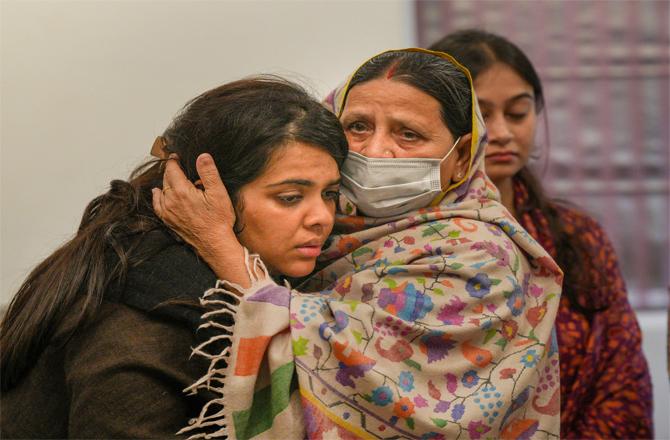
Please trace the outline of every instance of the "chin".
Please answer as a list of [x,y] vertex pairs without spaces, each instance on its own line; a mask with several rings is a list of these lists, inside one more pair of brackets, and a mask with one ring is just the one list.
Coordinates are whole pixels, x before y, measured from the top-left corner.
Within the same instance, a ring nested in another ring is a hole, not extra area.
[[284,265],[278,269],[282,275],[294,278],[298,278],[306,276],[312,273],[315,267],[315,261],[306,262],[302,261],[290,264]]

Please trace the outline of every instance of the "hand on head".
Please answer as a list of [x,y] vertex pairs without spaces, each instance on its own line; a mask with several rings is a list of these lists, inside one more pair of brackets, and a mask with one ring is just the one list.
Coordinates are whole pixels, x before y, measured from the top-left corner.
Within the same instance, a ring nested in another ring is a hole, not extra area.
[[196,167],[203,189],[199,188],[187,179],[179,164],[177,155],[172,154],[166,164],[163,183],[163,189],[153,188],[153,207],[158,217],[195,249],[210,265],[221,279],[225,274],[227,279],[244,284],[245,279],[235,280],[240,274],[244,275],[246,271],[240,271],[236,274],[229,275],[220,269],[221,255],[244,254],[243,249],[233,231],[236,217],[230,198],[211,156],[205,152],[197,158]]

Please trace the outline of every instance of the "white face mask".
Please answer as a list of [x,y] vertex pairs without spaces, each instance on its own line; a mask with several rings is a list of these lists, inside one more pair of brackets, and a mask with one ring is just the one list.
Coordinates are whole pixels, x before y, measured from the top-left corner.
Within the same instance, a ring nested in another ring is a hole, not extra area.
[[355,204],[359,212],[371,217],[388,217],[403,214],[413,210],[427,207],[442,192],[440,171],[442,162],[448,158],[460,140],[460,136],[442,159],[418,158],[369,158],[355,152],[350,152],[341,170],[342,182],[341,190],[348,199]]

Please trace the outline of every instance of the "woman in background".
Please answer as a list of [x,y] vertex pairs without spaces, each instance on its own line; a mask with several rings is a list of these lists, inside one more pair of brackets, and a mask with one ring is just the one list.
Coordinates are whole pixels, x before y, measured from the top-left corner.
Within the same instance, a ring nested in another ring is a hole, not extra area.
[[544,108],[544,99],[541,82],[531,62],[517,46],[500,36],[479,30],[464,30],[447,35],[429,48],[449,53],[470,70],[488,133],[488,144],[486,152],[486,172],[500,191],[503,203],[519,222],[555,258],[565,275],[557,325],[561,370],[561,438],[650,438],[652,434],[652,398],[650,377],[646,360],[642,352],[640,328],[629,302],[615,252],[605,232],[596,221],[581,211],[549,199],[544,193],[540,183],[527,166],[535,135],[538,115]]
[[[151,161],[138,168],[128,181],[114,180],[109,191],[90,202],[75,236],[34,269],[15,296],[1,325],[2,406],[0,438],[171,438],[212,397],[207,393],[186,396],[182,391],[207,371],[207,364],[199,356],[189,360],[191,351],[208,332],[207,328],[196,333],[202,311],[197,302],[203,292],[216,284],[216,276],[194,251],[166,228],[152,211],[152,188],[161,186],[164,193],[177,191],[162,183],[166,160]],[[232,82],[208,91],[190,101],[156,144],[154,152],[163,158],[176,152],[190,181],[197,180],[196,168],[215,162],[229,191],[225,201],[231,206],[231,220],[240,243],[263,257],[274,275],[303,276],[312,272],[322,244],[332,229],[339,186],[339,169],[347,153],[347,142],[337,118],[297,85],[275,77],[259,77]],[[217,349],[226,349],[226,339],[220,339]]]

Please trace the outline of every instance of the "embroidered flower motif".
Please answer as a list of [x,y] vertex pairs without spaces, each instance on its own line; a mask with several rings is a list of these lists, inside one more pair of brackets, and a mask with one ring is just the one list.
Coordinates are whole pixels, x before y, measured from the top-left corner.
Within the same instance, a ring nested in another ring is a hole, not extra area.
[[505,368],[500,371],[500,378],[502,379],[506,379],[513,378],[513,377],[517,370],[514,368]]
[[459,313],[466,307],[466,303],[464,303],[459,297],[455,296],[450,300],[450,303],[444,306],[440,311],[437,317],[440,321],[441,320],[444,324],[451,325],[461,326],[464,320],[464,316]]
[[488,230],[496,236],[501,236],[503,232],[501,230],[497,225],[489,223],[487,223],[486,226]]
[[396,362],[400,362],[410,358],[413,354],[413,350],[410,344],[406,341],[402,339],[398,339],[389,349],[384,349],[381,345],[381,341],[385,338],[381,338],[376,340],[375,347],[378,353],[383,357],[392,361]]
[[498,224],[506,234],[511,237],[512,236],[518,231],[516,229],[510,222],[506,221],[502,221]]
[[455,347],[456,343],[449,334],[438,331],[431,331],[420,338],[419,343],[419,347],[422,353],[426,354],[428,359],[428,363],[430,363],[441,360],[446,357],[451,349]]
[[510,320],[506,320],[502,322],[502,326],[501,330],[502,336],[505,340],[510,341],[516,336],[518,329],[518,325],[516,321]]
[[539,298],[544,293],[544,289],[541,287],[535,284],[530,284],[529,288],[529,292],[532,297]]
[[467,388],[471,388],[475,386],[476,386],[479,381],[479,378],[475,370],[470,370],[464,374],[461,380],[462,384]]
[[352,276],[347,276],[344,280],[338,283],[335,287],[335,291],[339,293],[340,295],[344,295],[348,293],[350,291],[351,287],[352,280]]
[[547,301],[545,301],[539,306],[533,307],[529,309],[526,313],[526,317],[531,325],[532,327],[536,327],[542,320],[546,314],[547,310]]
[[428,405],[428,403],[424,397],[420,396],[415,396],[413,400],[414,403],[416,407],[421,408],[427,407]]
[[452,373],[448,373],[445,375],[446,379],[447,390],[451,393],[454,394],[457,388],[457,376]]
[[404,371],[400,373],[398,381],[399,381],[398,385],[403,391],[407,392],[411,391],[414,387],[414,376],[408,371]]
[[525,299],[520,286],[515,282],[513,291],[505,292],[507,299],[506,303],[510,310],[513,316],[519,316],[522,312],[525,306]]
[[407,418],[411,416],[414,412],[414,404],[408,397],[404,397],[397,401],[394,405],[393,414],[400,418]]
[[371,399],[373,403],[379,406],[385,406],[389,404],[393,401],[393,393],[391,389],[387,386],[381,386],[374,389],[372,393]]
[[433,307],[433,303],[430,297],[418,291],[414,285],[407,282],[405,282],[394,288],[381,288],[379,296],[378,303],[381,308],[394,315],[406,321],[411,322],[425,317],[427,313],[431,311]]
[[530,349],[522,356],[521,361],[524,365],[524,366],[528,368],[532,368],[536,365],[540,358],[535,349]]
[[349,236],[343,236],[336,245],[338,249],[341,253],[346,254],[350,253],[362,245],[361,241],[353,237]]
[[466,289],[471,297],[482,298],[490,293],[490,289],[492,284],[487,274],[483,273],[479,273],[468,280],[466,284]]
[[434,410],[435,413],[446,413],[447,411],[450,407],[450,402],[442,400],[440,400],[437,404]]
[[476,440],[481,438],[483,434],[488,432],[492,429],[480,420],[476,421],[470,421],[468,425],[468,431],[470,438]]
[[465,410],[465,405],[461,403],[459,403],[454,406],[451,412],[451,416],[454,421],[457,421],[461,419],[464,414]]

